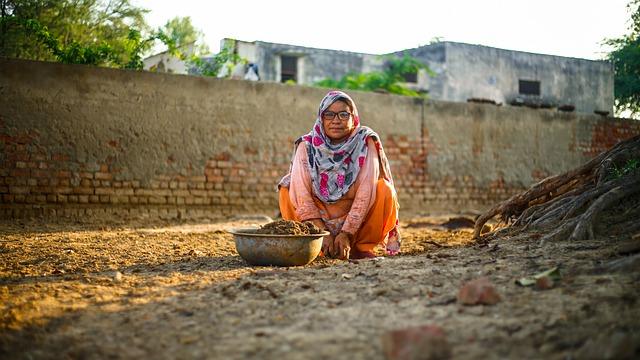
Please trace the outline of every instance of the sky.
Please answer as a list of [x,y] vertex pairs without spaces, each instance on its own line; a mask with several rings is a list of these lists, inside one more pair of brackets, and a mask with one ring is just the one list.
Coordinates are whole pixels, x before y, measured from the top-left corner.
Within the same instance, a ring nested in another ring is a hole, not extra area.
[[146,21],[154,28],[164,25],[170,18],[190,16],[195,27],[204,33],[206,43],[213,52],[217,52],[222,38],[231,38],[247,41],[261,41],[373,54],[382,54],[429,44],[433,39],[483,45],[505,49],[596,60],[603,59],[608,48],[602,45],[603,39],[619,37],[629,32],[630,14],[626,6],[629,0],[441,0],[437,1],[403,0],[384,1],[364,0],[328,0],[324,1],[286,0],[199,1],[193,0],[135,0],[131,3],[150,10]]

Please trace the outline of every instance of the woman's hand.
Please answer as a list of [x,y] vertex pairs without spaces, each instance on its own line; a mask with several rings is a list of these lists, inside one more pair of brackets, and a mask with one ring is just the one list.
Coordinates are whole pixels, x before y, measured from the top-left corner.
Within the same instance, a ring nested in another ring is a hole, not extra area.
[[351,245],[350,237],[349,233],[341,232],[335,237],[332,256],[346,261],[349,257]]
[[334,237],[330,232],[329,234],[323,237],[322,251],[325,257],[333,257],[334,241],[335,241]]

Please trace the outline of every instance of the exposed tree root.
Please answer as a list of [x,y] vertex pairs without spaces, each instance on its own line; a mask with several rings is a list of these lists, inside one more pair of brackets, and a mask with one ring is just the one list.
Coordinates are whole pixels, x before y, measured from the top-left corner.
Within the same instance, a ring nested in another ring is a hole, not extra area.
[[638,165],[640,161],[640,136],[636,136],[619,143],[607,151],[602,153],[581,166],[565,173],[547,178],[539,182],[524,192],[513,196],[509,199],[497,205],[478,217],[475,224],[475,238],[480,239],[480,232],[484,224],[498,215],[500,220],[514,228],[525,229],[529,227],[543,228],[549,230],[542,240],[551,240],[568,236],[571,240],[594,239],[598,222],[607,212],[614,211],[616,216],[607,220],[609,224],[614,223],[618,226],[628,226],[629,230],[637,230],[640,226],[638,217],[640,213],[637,209],[640,205],[640,169]]

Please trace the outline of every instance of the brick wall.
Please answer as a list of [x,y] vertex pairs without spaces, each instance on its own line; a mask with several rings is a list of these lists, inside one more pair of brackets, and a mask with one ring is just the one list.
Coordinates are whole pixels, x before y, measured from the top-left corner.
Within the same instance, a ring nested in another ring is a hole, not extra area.
[[[288,168],[295,138],[310,130],[318,104],[326,90],[306,87],[126,71],[72,65],[0,59],[0,214],[1,218],[44,217],[198,218],[261,213],[272,216],[277,213],[276,183]],[[481,210],[547,176],[571,169],[623,139],[640,133],[640,121],[488,105],[438,102],[378,94],[353,92],[364,123],[380,134],[394,173],[402,211],[406,213]]]

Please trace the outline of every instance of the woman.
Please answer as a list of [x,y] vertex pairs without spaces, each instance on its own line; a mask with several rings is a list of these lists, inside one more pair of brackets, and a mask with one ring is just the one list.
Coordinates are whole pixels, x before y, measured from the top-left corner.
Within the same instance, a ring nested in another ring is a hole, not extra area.
[[400,247],[400,237],[398,231],[398,203],[389,166],[378,135],[368,127],[361,126],[357,108],[353,100],[345,92],[331,91],[322,99],[313,128],[309,134],[303,136],[296,141],[290,172],[279,182],[279,205],[282,216],[285,220],[310,221],[320,228],[331,232],[323,239],[322,254],[341,259],[375,257],[373,250],[378,245],[385,246],[388,254],[396,254]]

